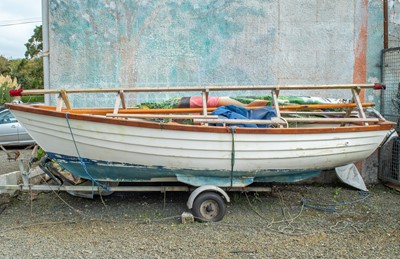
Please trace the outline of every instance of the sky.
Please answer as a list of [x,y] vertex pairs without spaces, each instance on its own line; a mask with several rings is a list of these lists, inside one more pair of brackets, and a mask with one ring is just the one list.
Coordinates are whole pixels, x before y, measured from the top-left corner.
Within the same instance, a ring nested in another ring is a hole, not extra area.
[[[8,59],[15,58],[23,58],[26,50],[24,44],[28,42],[29,38],[33,35],[33,31],[35,27],[41,25],[41,4],[42,0],[0,0],[0,54]],[[30,22],[35,21],[35,24]],[[24,24],[17,24],[22,23]]]

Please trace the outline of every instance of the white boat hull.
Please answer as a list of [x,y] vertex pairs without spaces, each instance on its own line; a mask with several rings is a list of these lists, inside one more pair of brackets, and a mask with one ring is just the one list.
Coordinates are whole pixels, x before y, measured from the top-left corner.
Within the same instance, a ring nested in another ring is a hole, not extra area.
[[[344,165],[365,159],[372,154],[386,137],[389,130],[347,131],[291,134],[281,130],[282,134],[265,134],[206,132],[202,131],[165,129],[161,127],[140,127],[117,124],[117,119],[106,118],[101,122],[96,121],[52,116],[44,114],[13,110],[14,114],[40,146],[63,166],[81,177],[88,173],[82,167],[90,167],[90,177],[99,180],[117,181],[148,180],[153,178],[174,176],[179,180],[198,186],[211,177],[234,178],[239,187],[255,181],[296,181],[313,175],[320,170]],[[227,185],[226,181],[219,185]],[[86,164],[80,163],[79,158]],[[190,181],[191,177],[198,177]]]

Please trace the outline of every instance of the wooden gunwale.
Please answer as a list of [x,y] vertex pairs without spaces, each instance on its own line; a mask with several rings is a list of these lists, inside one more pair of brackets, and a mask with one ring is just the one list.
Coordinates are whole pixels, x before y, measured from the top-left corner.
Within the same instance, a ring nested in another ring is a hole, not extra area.
[[[59,94],[57,107],[49,106],[24,106],[31,107],[29,112],[50,116],[63,117],[68,113],[70,118],[74,118],[78,120],[83,120],[140,127],[169,129],[178,130],[216,132],[225,132],[230,130],[226,127],[205,127],[205,125],[187,125],[162,123],[138,120],[132,118],[147,118],[192,119],[196,122],[200,122],[204,123],[213,122],[219,123],[217,118],[212,118],[206,114],[218,108],[208,108],[206,104],[208,93],[212,91],[241,90],[271,90],[278,117],[280,117],[280,113],[285,114],[295,113],[301,114],[300,110],[343,109],[347,109],[348,113],[343,113],[333,112],[337,115],[344,115],[345,118],[289,118],[283,119],[284,123],[291,122],[318,123],[322,125],[328,123],[341,123],[340,131],[333,127],[325,127],[313,128],[311,131],[316,133],[329,132],[334,129],[335,132],[362,131],[366,130],[367,122],[378,123],[378,126],[385,125],[383,118],[380,120],[376,118],[366,118],[363,108],[375,105],[372,103],[361,103],[358,97],[359,89],[369,88],[373,88],[375,84],[343,84],[339,85],[268,85],[226,86],[199,86],[167,87],[119,88],[97,89],[39,90],[29,90],[23,91],[22,95],[39,94]],[[203,108],[146,109],[126,108],[125,102],[124,93],[135,92],[177,92],[180,91],[201,91],[203,102]],[[354,103],[339,104],[317,104],[295,105],[286,106],[278,104],[277,96],[279,95],[280,90],[315,90],[318,89],[350,89],[353,94]],[[73,109],[69,102],[67,93],[116,93],[117,97],[114,108],[92,108],[88,109],[84,108]],[[262,132],[273,134],[278,133],[295,132],[298,134],[309,132],[310,128],[289,128],[249,129],[241,128],[236,132],[264,133]],[[360,118],[349,118],[352,108],[357,108]],[[302,114],[333,114],[328,112],[315,111],[313,112],[309,111]],[[355,126],[349,126],[343,127],[345,122],[351,123]],[[234,123],[230,120],[224,120],[224,123]],[[365,123],[364,127],[359,128],[361,122]],[[66,104],[66,108],[62,108],[62,102]],[[247,107],[251,109],[261,108],[259,107]],[[269,121],[262,121],[263,125]],[[281,122],[273,121],[277,124],[281,124]],[[122,103],[122,109],[118,108]]]
[[[199,125],[192,125],[176,124],[162,123],[143,121],[136,121],[101,117],[82,114],[69,113],[67,117],[71,120],[91,121],[92,122],[136,127],[169,130],[200,132],[225,133],[232,131],[231,127],[210,127]],[[389,130],[394,127],[395,123],[388,121],[381,121],[377,124],[373,125],[337,127],[302,128],[235,128],[235,133],[238,134],[312,134],[335,133],[374,131]],[[66,118],[66,112],[59,112],[30,105],[12,104],[6,104],[11,111],[14,110],[29,113],[61,118]]]

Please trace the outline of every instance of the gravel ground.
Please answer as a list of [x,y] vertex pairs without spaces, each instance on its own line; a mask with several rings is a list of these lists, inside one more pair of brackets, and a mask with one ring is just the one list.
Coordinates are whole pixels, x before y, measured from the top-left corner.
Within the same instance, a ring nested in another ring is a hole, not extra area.
[[[187,193],[167,193],[166,197],[159,193],[115,193],[110,196],[91,200],[71,196],[66,193],[40,193],[36,194],[20,193],[11,199],[4,211],[0,215],[0,258],[189,258],[305,258],[400,258],[400,194],[381,185],[369,186],[370,192],[368,198],[355,190],[339,185],[332,186],[306,185],[276,185],[272,193],[230,193],[232,201],[228,206],[224,220],[218,223],[202,223],[180,224],[180,216],[186,209]],[[334,208],[334,213],[302,206],[301,199],[307,199],[307,205],[315,205],[321,209]],[[315,202],[341,205],[333,207],[323,206]],[[4,161],[0,162],[4,171]],[[12,167],[6,162],[8,170]]]

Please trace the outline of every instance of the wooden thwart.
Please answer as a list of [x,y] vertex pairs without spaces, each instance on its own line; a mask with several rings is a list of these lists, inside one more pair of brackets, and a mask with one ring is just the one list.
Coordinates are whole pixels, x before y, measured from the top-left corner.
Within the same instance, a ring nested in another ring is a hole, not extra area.
[[205,115],[207,116],[201,115],[176,115],[156,114],[106,114],[106,117],[123,118],[134,118],[153,119],[216,119],[219,117],[216,115]]
[[339,115],[344,117],[344,118],[352,116],[358,116],[358,112],[356,112],[354,111],[349,113],[345,112],[326,111],[313,111],[309,112],[303,111],[281,111],[281,114],[301,115],[329,115],[334,116]]
[[230,124],[278,124],[282,125],[287,123],[285,122],[291,122],[314,123],[340,123],[345,122],[349,123],[370,122],[379,122],[379,119],[375,118],[286,118],[282,119],[274,118],[270,120],[248,120],[240,119],[242,120],[232,119],[193,119],[194,122],[199,123],[207,123]]
[[321,122],[332,123],[352,123],[367,122],[374,123],[379,122],[379,118],[286,118],[280,119],[279,117],[275,117],[271,120],[266,120],[226,119],[218,119],[218,116],[214,115],[177,115],[155,114],[116,114],[110,113],[105,115],[106,117],[121,118],[131,118],[154,119],[193,119],[194,122],[199,123],[207,123],[230,124],[278,124],[282,125],[288,122],[317,123]]
[[316,122],[314,123],[321,122],[327,122],[338,123],[345,122],[349,123],[356,122],[379,122],[379,119],[377,118],[284,118],[289,122],[310,122],[308,123]]
[[201,119],[194,119],[192,120],[196,123],[205,123],[224,124],[280,124],[278,125],[286,124],[286,122],[285,121],[278,118],[273,118],[270,120],[258,120],[234,119],[203,119],[199,118]]

